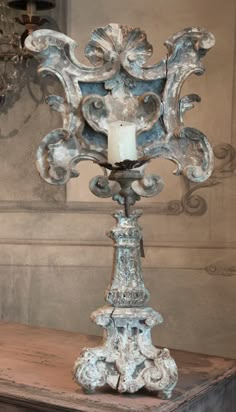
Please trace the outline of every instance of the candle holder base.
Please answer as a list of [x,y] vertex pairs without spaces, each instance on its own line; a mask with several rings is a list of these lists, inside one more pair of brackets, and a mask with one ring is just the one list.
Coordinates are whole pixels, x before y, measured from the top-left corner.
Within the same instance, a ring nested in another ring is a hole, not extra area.
[[94,312],[91,317],[96,324],[106,329],[103,346],[88,349],[84,349],[82,353],[75,362],[74,371],[74,380],[81,385],[86,392],[94,392],[97,388],[107,386],[107,385],[121,393],[126,392],[133,393],[143,388],[156,393],[160,397],[164,399],[169,399],[176,384],[178,377],[177,368],[175,362],[171,357],[168,349],[159,349],[153,346],[151,339],[151,331],[152,327],[162,322],[162,316],[151,308],[115,308],[110,306],[106,306]]

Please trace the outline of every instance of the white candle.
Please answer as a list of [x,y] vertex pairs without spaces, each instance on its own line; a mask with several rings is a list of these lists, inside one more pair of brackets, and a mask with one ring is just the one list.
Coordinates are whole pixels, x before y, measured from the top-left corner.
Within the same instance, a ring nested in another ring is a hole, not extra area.
[[114,164],[117,162],[121,162],[126,159],[133,160],[137,160],[136,136],[136,124],[122,121],[117,121],[115,122],[109,123],[108,128],[108,163]]

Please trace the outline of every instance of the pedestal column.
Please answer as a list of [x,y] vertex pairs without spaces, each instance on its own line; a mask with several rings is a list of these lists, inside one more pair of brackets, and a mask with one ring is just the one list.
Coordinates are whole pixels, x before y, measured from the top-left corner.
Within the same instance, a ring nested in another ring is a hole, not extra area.
[[97,348],[85,349],[76,361],[74,368],[74,379],[88,392],[93,392],[96,388],[108,385],[119,392],[128,392],[133,393],[144,387],[150,391],[154,391],[161,397],[166,399],[171,397],[172,391],[177,382],[178,377],[176,363],[171,357],[168,349],[158,349],[152,345],[151,336],[151,329],[163,321],[162,316],[151,308],[142,306],[149,300],[149,294],[144,285],[142,274],[140,252],[140,242],[142,235],[141,229],[136,221],[141,214],[141,211],[133,211],[128,218],[123,211],[119,211],[114,214],[118,224],[108,234],[114,241],[114,263],[111,283],[106,292],[106,300],[113,306],[106,306],[94,312],[91,317],[94,322],[105,329],[103,345]]
[[117,221],[117,225],[107,234],[114,242],[114,249],[113,270],[111,282],[105,294],[105,298],[108,303],[115,307],[137,307],[142,306],[148,302],[149,298],[149,293],[144,285],[142,273],[140,250],[140,242],[142,238],[142,231],[136,220],[141,216],[142,212],[138,210],[131,213],[129,217],[125,216],[124,211],[120,210],[113,214]]

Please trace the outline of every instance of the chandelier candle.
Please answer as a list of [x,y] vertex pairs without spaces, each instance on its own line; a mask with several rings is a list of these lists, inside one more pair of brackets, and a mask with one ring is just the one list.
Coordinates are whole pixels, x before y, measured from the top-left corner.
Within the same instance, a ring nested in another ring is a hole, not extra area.
[[184,113],[200,101],[199,96],[192,94],[182,97],[181,90],[184,81],[192,74],[204,74],[204,68],[202,60],[206,53],[214,44],[214,36],[205,29],[197,27],[184,29],[166,40],[167,54],[158,64],[151,66],[147,62],[152,53],[152,46],[148,43],[146,35],[141,29],[114,24],[94,30],[84,52],[91,63],[87,67],[76,60],[75,42],[64,34],[48,30],[38,30],[26,39],[26,47],[40,62],[39,73],[56,75],[65,90],[65,98],[53,95],[46,98],[50,107],[63,115],[63,126],[50,132],[43,140],[37,152],[37,166],[40,174],[47,183],[62,185],[79,175],[75,166],[82,160],[92,161],[101,166],[102,173],[91,180],[89,186],[92,193],[101,198],[110,197],[121,205],[121,209],[112,214],[117,223],[108,234],[114,245],[113,265],[111,280],[105,294],[106,305],[92,313],[91,318],[98,325],[104,328],[104,340],[100,347],[85,348],[76,361],[74,367],[74,379],[86,392],[94,392],[96,388],[109,386],[119,392],[133,393],[144,387],[165,399],[170,398],[178,379],[177,367],[168,349],[159,349],[152,344],[151,329],[162,322],[162,316],[148,305],[149,293],[144,284],[141,261],[142,230],[138,222],[141,212],[132,208],[138,199],[158,195],[164,187],[162,178],[157,174],[145,175],[145,165],[154,158],[165,158],[177,164],[176,174],[181,174],[193,182],[203,182],[210,176],[213,169],[213,153],[206,136],[196,128],[184,126]]
[[136,135],[136,124],[122,121],[117,121],[108,124],[108,163],[114,164],[117,162],[121,162],[127,159],[132,160],[137,160]]

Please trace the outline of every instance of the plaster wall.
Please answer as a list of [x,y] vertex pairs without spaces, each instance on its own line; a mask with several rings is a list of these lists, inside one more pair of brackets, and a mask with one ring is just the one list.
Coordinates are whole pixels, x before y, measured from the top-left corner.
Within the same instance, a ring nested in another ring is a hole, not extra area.
[[[143,261],[145,282],[151,293],[151,305],[162,313],[165,322],[153,332],[154,340],[158,345],[232,357],[236,357],[236,322],[235,309],[236,265],[235,249],[236,245],[235,215],[236,205],[235,176],[236,102],[235,65],[235,0],[210,0],[206,1],[180,0],[176,3],[172,0],[118,0],[69,0],[67,4],[67,33],[79,43],[78,57],[84,61],[83,48],[89,38],[89,34],[94,28],[113,22],[142,27],[147,33],[149,41],[154,47],[153,63],[165,54],[164,42],[170,35],[187,26],[196,25],[207,27],[216,37],[216,46],[205,58],[206,72],[204,76],[190,78],[182,93],[198,93],[202,98],[202,103],[186,115],[186,123],[203,131],[216,149],[216,169],[208,187],[199,187],[191,194],[193,187],[181,178],[172,175],[173,165],[164,160],[154,161],[151,167],[165,178],[165,188],[159,197],[141,201],[144,214],[140,222],[143,227],[146,257]],[[38,177],[34,164],[34,158],[37,146],[45,134],[60,124],[60,117],[49,110],[42,100],[47,91],[55,91],[52,81],[40,86],[32,81],[22,92],[21,98],[7,114],[1,113],[0,157],[1,161],[0,190],[0,317],[6,320],[90,333],[100,333],[98,328],[89,321],[90,312],[103,304],[103,292],[109,282],[112,259],[112,248],[109,240],[105,238],[105,232],[114,223],[108,212],[115,208],[109,201],[96,199],[87,189],[89,177],[97,173],[96,166],[81,165],[81,178],[71,181],[66,188],[50,187]]]

